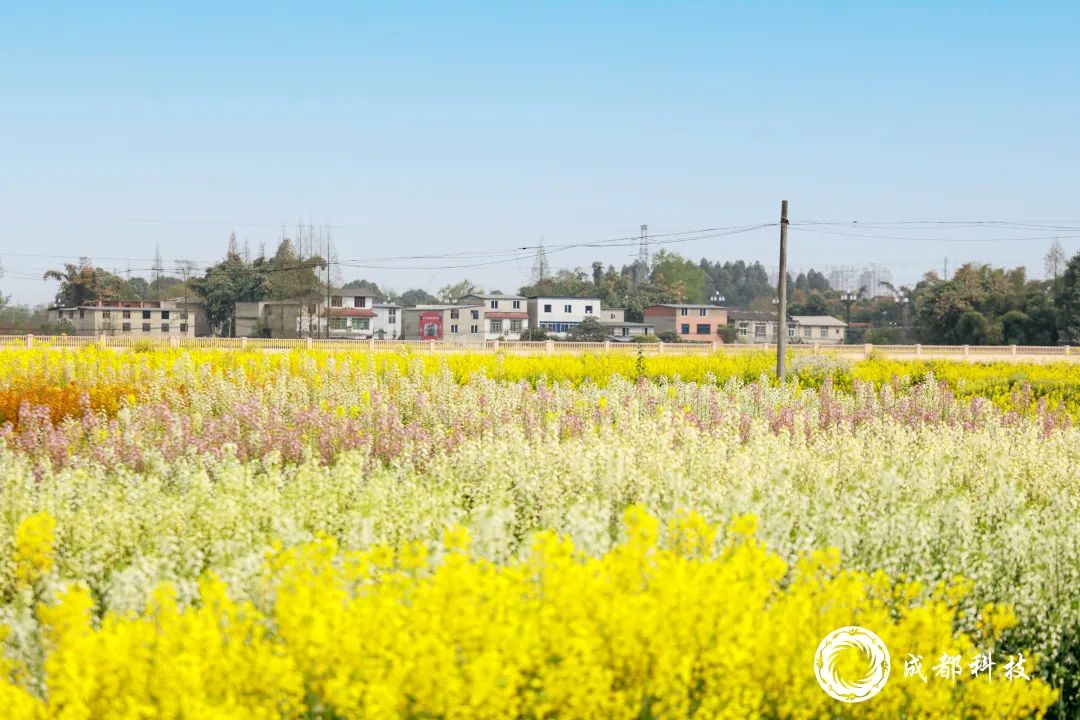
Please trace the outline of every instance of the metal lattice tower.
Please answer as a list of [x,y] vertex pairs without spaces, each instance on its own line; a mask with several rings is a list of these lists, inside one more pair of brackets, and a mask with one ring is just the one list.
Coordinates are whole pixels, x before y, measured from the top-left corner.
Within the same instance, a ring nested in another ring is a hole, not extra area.
[[650,255],[649,250],[648,227],[647,223],[640,225],[640,239],[638,261],[647,272],[650,267]]

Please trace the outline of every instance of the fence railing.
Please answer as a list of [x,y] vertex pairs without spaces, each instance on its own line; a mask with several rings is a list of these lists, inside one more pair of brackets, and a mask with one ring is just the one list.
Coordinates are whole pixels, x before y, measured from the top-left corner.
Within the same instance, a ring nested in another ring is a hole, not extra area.
[[[66,336],[0,335],[0,348],[48,348],[63,349],[96,346],[121,350],[152,348],[214,349],[277,351],[304,349],[429,352],[503,352],[520,354],[597,353],[691,354],[761,352],[775,352],[775,345],[744,343],[652,343],[474,340],[390,340],[334,338],[255,338],[175,337],[137,338],[105,335],[95,336]],[[882,345],[859,344],[851,345],[804,343],[795,343],[787,346],[790,354],[826,354],[844,357],[871,357],[875,355],[895,359],[952,359],[975,361],[1022,359],[1029,362],[1059,358],[1074,361],[1080,360],[1080,354],[1067,345],[1054,346]]]

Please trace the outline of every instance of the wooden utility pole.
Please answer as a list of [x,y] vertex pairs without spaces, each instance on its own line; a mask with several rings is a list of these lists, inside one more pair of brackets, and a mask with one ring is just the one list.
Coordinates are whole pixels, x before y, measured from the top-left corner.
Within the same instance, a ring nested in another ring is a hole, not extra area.
[[327,228],[326,257],[326,280],[327,286],[326,309],[326,323],[325,338],[330,339],[330,318],[331,296],[331,280],[330,257],[330,238],[329,231]]
[[778,294],[778,327],[777,350],[777,376],[780,381],[785,379],[785,357],[787,342],[787,322],[786,318],[787,302],[787,242],[788,218],[788,201],[783,199],[781,207]]

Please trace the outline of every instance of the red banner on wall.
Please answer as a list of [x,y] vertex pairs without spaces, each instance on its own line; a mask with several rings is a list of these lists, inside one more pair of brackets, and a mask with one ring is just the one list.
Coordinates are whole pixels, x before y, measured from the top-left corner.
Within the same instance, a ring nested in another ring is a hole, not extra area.
[[420,313],[419,330],[419,338],[425,340],[441,340],[443,335],[442,318],[442,312],[436,311],[424,311]]

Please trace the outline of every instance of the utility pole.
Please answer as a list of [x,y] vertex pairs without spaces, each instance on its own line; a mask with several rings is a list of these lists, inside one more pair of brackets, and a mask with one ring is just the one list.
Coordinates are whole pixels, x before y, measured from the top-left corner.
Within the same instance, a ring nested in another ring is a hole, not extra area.
[[779,297],[778,308],[777,368],[777,376],[782,382],[785,378],[785,357],[787,341],[787,323],[786,319],[787,297],[787,241],[788,219],[788,201],[783,199],[781,207],[780,233],[779,269],[778,292]]
[[326,327],[325,336],[328,340],[330,337],[330,317],[329,315],[331,303],[331,281],[330,258],[330,239],[329,230],[327,230],[326,257],[326,280],[327,286],[326,309]]
[[943,276],[942,280],[948,280],[948,257],[944,257],[944,261]]

